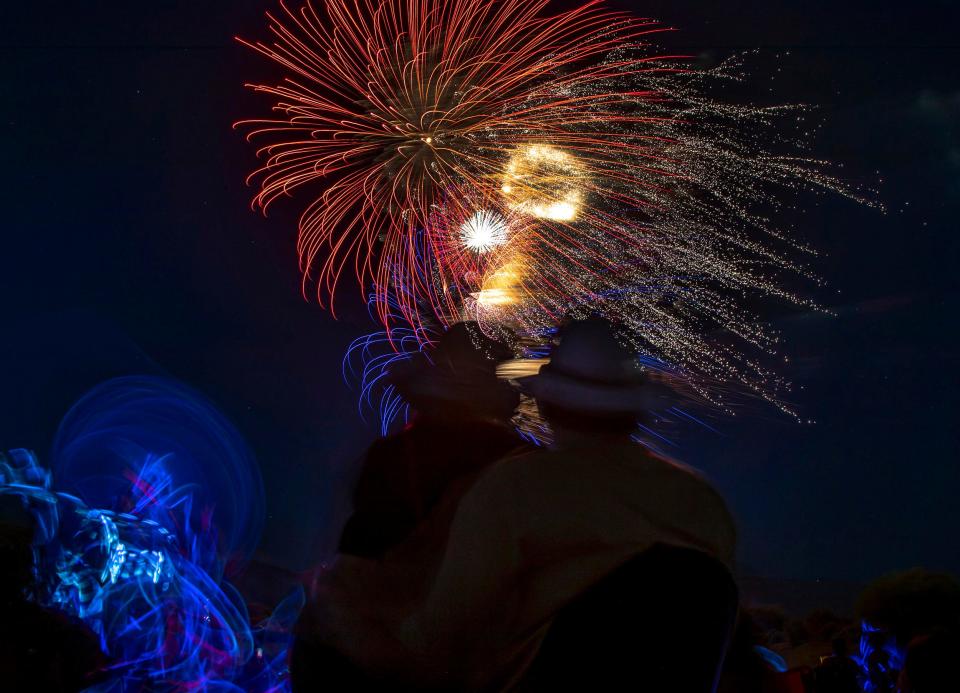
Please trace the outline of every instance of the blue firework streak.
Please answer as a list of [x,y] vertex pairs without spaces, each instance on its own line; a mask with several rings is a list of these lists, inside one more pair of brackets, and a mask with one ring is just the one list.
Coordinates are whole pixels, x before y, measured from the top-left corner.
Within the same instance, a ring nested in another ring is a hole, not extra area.
[[[382,435],[387,435],[396,421],[407,422],[410,408],[387,378],[391,369],[416,354],[427,353],[442,329],[422,323],[416,327],[393,327],[358,337],[349,346],[342,360],[342,370],[344,381],[351,386],[357,385],[359,389],[358,408],[361,418],[366,419],[365,413],[372,412]],[[395,275],[398,280],[389,291],[373,290],[368,296],[367,307],[372,319],[375,311],[387,311],[377,319],[384,319],[388,325],[407,323],[410,302],[418,299],[413,288],[400,281],[402,273]],[[431,254],[426,250],[427,236],[421,231],[415,235],[416,265],[417,276],[423,279],[431,273]]]
[[44,606],[55,607],[85,622],[97,635],[110,660],[107,679],[89,690],[96,692],[210,690],[260,692],[288,690],[286,661],[293,625],[305,598],[298,588],[264,622],[252,627],[243,599],[223,575],[238,568],[258,538],[262,517],[262,485],[253,458],[236,429],[202,396],[178,384],[160,378],[126,378],[107,382],[82,399],[63,420],[54,449],[51,471],[41,468],[33,454],[20,449],[0,457],[0,494],[17,496],[34,517],[37,579],[33,598]]
[[357,404],[362,418],[367,410],[374,413],[382,435],[387,435],[396,420],[406,422],[409,415],[409,407],[388,379],[389,371],[399,363],[408,360],[411,356],[425,351],[430,344],[422,338],[422,333],[404,328],[396,328],[390,332],[380,331],[357,338],[349,346],[343,360],[343,373],[345,381],[351,385],[359,380],[360,396]]

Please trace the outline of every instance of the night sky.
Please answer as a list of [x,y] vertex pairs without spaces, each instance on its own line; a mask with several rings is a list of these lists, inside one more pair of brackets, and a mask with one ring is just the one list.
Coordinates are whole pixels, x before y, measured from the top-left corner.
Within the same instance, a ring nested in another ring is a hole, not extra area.
[[[349,284],[340,321],[301,297],[295,250],[296,213],[306,198],[278,204],[268,219],[250,210],[245,178],[256,158],[231,122],[263,113],[269,102],[243,89],[244,81],[277,81],[279,71],[232,39],[265,37],[262,12],[275,3],[174,1],[1,3],[0,12],[3,243],[0,247],[0,448],[30,447],[45,455],[60,416],[86,389],[108,376],[138,372],[168,373],[206,392],[232,417],[256,450],[266,482],[269,513],[263,556],[291,568],[305,567],[328,544],[339,475],[375,433],[357,414],[356,397],[341,378],[341,357],[350,339],[374,329]],[[709,63],[742,49],[760,49],[737,96],[759,102],[803,102],[818,106],[813,156],[843,164],[842,175],[853,184],[878,187],[886,213],[839,198],[805,198],[806,212],[786,212],[782,220],[823,253],[813,264],[829,285],[805,289],[835,312],[834,317],[774,307],[766,315],[785,336],[786,373],[798,386],[790,399],[817,424],[804,427],[762,406],[713,423],[718,432],[685,428],[673,453],[705,471],[727,497],[740,523],[743,572],[785,578],[862,581],[887,571],[921,565],[960,573],[960,449],[958,445],[957,240],[960,192],[960,26],[953,2],[688,2],[628,3],[616,3],[679,28],[662,42]]]

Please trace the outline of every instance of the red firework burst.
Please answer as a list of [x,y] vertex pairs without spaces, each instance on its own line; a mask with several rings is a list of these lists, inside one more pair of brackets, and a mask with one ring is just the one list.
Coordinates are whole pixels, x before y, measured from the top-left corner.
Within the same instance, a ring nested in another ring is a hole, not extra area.
[[[447,248],[457,236],[436,231],[450,225],[430,223],[438,214],[465,221],[478,211],[467,201],[494,195],[504,220],[519,210],[543,221],[552,247],[566,239],[576,248],[573,217],[613,228],[616,213],[590,205],[587,199],[602,190],[607,199],[635,210],[649,203],[638,191],[655,187],[647,178],[663,177],[640,136],[625,137],[622,131],[655,119],[637,113],[635,104],[656,97],[653,92],[624,89],[625,76],[668,68],[655,63],[665,58],[618,54],[618,50],[664,28],[651,21],[604,9],[597,0],[560,14],[544,16],[548,0],[327,0],[269,17],[273,43],[245,43],[289,71],[282,85],[249,85],[276,98],[274,119],[243,120],[237,125],[251,128],[248,137],[265,143],[258,151],[266,163],[250,176],[261,185],[253,203],[265,210],[275,200],[304,186],[316,191],[300,220],[299,251],[305,294],[313,276],[319,302],[330,305],[344,271],[351,268],[362,285],[375,285],[381,318],[388,324],[387,294],[399,295],[403,319],[418,326],[418,299],[427,299],[442,322],[457,315],[468,287],[460,286],[464,252]],[[443,266],[450,257],[458,258],[457,267]],[[432,269],[423,273],[425,251]]]

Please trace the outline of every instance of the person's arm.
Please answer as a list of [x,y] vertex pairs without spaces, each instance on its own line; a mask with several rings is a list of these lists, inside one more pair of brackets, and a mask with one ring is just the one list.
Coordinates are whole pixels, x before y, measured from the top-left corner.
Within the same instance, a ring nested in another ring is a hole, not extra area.
[[463,498],[453,519],[444,555],[431,588],[422,605],[403,623],[405,638],[426,651],[446,652],[453,656],[465,656],[465,650],[475,650],[479,640],[491,641],[514,623],[520,608],[523,540],[527,533],[526,512],[536,512],[525,508],[530,499],[524,499],[522,470],[507,462],[481,478]]
[[411,592],[411,573],[391,570],[389,565],[349,557],[321,582],[305,626],[316,639],[334,647],[366,671],[385,680],[415,683],[426,688],[443,687],[460,682],[485,647],[496,648],[499,636],[516,616],[519,603],[517,584],[523,528],[516,481],[510,473],[484,475],[461,501],[454,516],[444,554],[426,594],[408,610],[401,605]]

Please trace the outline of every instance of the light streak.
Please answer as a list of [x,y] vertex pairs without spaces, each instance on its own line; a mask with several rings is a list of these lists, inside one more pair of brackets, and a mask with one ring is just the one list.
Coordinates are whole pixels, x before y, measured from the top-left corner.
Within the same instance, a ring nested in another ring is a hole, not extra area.
[[[295,589],[264,624],[251,625],[245,604],[223,575],[225,559],[242,559],[243,542],[223,521],[241,521],[226,512],[221,517],[204,504],[217,492],[198,483],[207,465],[243,475],[245,464],[254,464],[237,432],[209,402],[186,388],[160,378],[123,378],[106,382],[78,402],[61,424],[51,460],[52,473],[42,469],[33,454],[23,449],[0,455],[0,496],[17,496],[33,517],[37,530],[34,541],[35,568],[38,580],[32,591],[40,605],[56,608],[84,622],[100,637],[100,644],[110,661],[106,678],[86,690],[95,693],[148,690],[233,690],[251,693],[281,693],[290,689],[285,655],[292,640],[292,629],[303,600],[303,590]],[[225,492],[239,495],[248,512],[258,512],[257,492],[225,479]],[[76,495],[55,490],[54,483],[83,490],[83,496],[109,498],[111,508],[90,507]],[[160,450],[141,447],[149,440]]]

